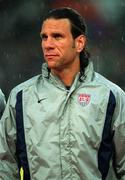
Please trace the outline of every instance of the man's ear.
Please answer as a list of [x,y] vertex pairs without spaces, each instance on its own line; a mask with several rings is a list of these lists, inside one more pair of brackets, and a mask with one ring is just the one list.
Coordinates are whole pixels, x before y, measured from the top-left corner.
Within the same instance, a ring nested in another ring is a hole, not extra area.
[[83,35],[78,36],[75,40],[75,46],[76,44],[75,48],[76,46],[76,51],[80,53],[84,48],[86,44],[86,37]]

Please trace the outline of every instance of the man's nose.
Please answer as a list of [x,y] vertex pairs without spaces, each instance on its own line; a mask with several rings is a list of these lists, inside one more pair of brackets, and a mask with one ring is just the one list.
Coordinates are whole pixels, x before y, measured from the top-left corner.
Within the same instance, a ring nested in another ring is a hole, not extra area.
[[55,43],[54,42],[53,38],[49,37],[46,39],[47,40],[43,42],[43,47],[46,49],[50,48],[54,48]]

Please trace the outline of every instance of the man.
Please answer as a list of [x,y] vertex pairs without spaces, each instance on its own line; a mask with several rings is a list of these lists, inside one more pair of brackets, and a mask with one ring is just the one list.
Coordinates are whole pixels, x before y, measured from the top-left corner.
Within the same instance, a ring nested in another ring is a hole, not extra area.
[[1,118],[1,117],[5,108],[6,102],[5,104],[5,99],[4,95],[1,90],[0,88],[0,120]]
[[69,8],[61,8],[50,11],[44,19],[40,34],[42,39],[41,45],[46,63],[43,64],[41,75],[35,77],[25,82],[13,89],[9,97],[8,103],[0,123],[0,178],[7,180],[14,179],[19,179],[19,172],[21,169],[21,175],[26,180],[85,180],[95,180],[106,179],[110,180],[118,179],[125,180],[125,93],[116,85],[106,79],[99,74],[94,72],[92,63],[89,59],[89,54],[86,49],[86,28],[83,18],[75,11]]

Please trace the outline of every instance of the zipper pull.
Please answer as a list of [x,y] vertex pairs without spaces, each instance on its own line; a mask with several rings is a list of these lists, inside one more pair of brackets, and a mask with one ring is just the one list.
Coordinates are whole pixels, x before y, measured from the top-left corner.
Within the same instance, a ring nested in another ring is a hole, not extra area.
[[20,169],[20,180],[24,180],[24,170],[22,166]]

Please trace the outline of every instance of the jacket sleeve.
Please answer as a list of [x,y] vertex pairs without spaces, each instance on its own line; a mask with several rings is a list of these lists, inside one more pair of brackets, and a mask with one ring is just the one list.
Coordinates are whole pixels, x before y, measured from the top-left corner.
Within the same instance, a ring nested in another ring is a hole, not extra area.
[[115,150],[115,154],[114,165],[116,172],[116,174],[119,180],[125,180],[125,93],[121,90],[116,97],[116,107],[114,115],[114,138]]
[[14,99],[12,104],[11,100],[12,101],[11,95],[10,95],[4,112],[0,122],[0,179],[4,180],[8,180],[12,179],[13,180],[17,180],[19,179],[19,175],[17,162],[16,153],[16,131],[15,114],[15,101]]
[[0,119],[2,115],[5,108],[6,103],[4,94],[2,92],[0,88]]

